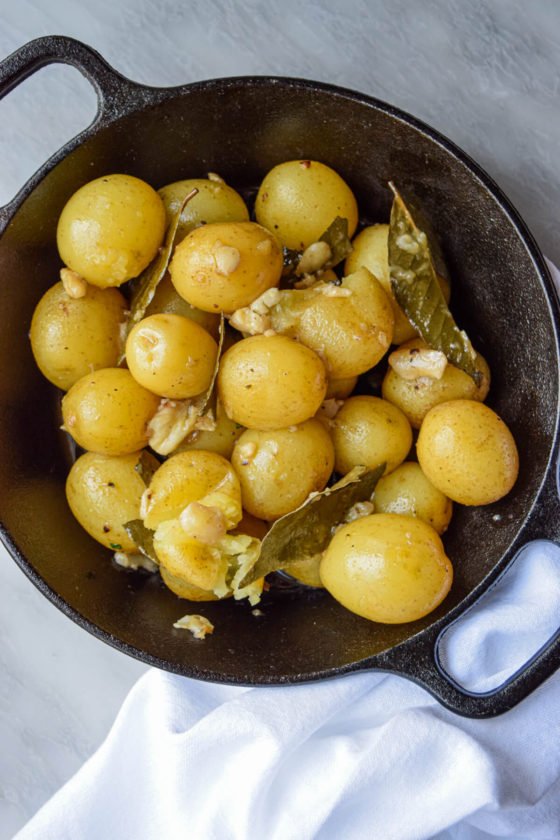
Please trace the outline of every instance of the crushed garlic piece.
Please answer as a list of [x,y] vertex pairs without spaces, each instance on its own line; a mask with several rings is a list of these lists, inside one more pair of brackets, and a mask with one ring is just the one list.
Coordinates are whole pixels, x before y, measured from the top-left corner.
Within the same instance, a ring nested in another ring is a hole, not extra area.
[[148,424],[149,444],[158,454],[167,455],[174,451],[190,432],[194,430],[200,418],[200,411],[203,405],[202,398],[198,397],[191,400],[177,401],[162,399],[157,411]]
[[218,273],[228,276],[234,272],[239,265],[241,259],[241,255],[238,249],[234,247],[225,245],[221,245],[214,251],[214,257]]
[[205,505],[195,501],[188,504],[182,512],[179,518],[183,531],[191,538],[207,545],[215,545],[227,534],[227,524],[224,514],[219,508]]
[[330,420],[334,419],[340,409],[345,402],[342,400],[338,400],[334,398],[330,398],[323,401],[318,413],[321,417],[325,417]]
[[274,287],[266,291],[261,295],[247,307],[240,308],[233,313],[229,320],[230,324],[235,328],[244,333],[252,335],[270,333],[272,325],[269,313],[272,308],[279,302],[281,295],[280,290]]
[[447,358],[443,352],[427,348],[402,347],[391,353],[388,359],[389,364],[398,376],[407,381],[415,380],[421,377],[428,377],[432,379],[440,380],[444,374],[447,364]]
[[208,172],[207,175],[208,180],[215,182],[224,184],[226,183],[224,179],[218,174],[214,172]]
[[154,574],[158,569],[158,565],[148,557],[140,553],[133,553],[129,554],[121,551],[114,552],[113,560],[121,567],[136,570],[141,568]]
[[372,514],[374,511],[374,504],[370,501],[356,502],[347,512],[344,519],[344,523],[349,523],[368,515]]
[[297,275],[313,274],[322,268],[327,261],[331,258],[332,254],[331,249],[327,242],[317,241],[308,246],[303,253],[298,263],[296,270]]
[[203,616],[195,614],[190,614],[182,617],[172,625],[176,629],[185,629],[191,632],[195,639],[199,639],[203,640],[206,636],[212,634],[214,630],[214,626],[208,619]]
[[78,299],[84,297],[87,292],[87,282],[83,277],[73,270],[66,268],[62,268],[60,271],[60,278],[66,293],[73,299]]

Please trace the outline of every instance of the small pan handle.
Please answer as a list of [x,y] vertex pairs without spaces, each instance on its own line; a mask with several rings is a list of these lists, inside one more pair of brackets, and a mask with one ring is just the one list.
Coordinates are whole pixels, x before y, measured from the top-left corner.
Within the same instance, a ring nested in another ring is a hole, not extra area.
[[[382,655],[382,663],[378,666],[385,670],[399,673],[424,687],[448,709],[459,715],[476,718],[492,717],[508,711],[524,699],[536,689],[560,667],[560,629],[520,668],[504,683],[491,691],[480,693],[470,692],[462,687],[445,672],[439,661],[438,647],[444,632],[468,610],[479,599],[472,599],[466,606],[452,611],[449,615],[424,632]],[[545,481],[532,515],[524,528],[519,541],[511,550],[508,563],[492,583],[492,588],[508,572],[525,545],[537,540],[547,540],[560,544],[560,506],[557,465],[558,452],[549,466]]]
[[[98,108],[94,120],[85,131],[91,131],[100,124],[110,122],[119,112],[131,107],[132,103],[136,104],[145,88],[124,77],[110,66],[98,52],[81,42],[67,36],[46,36],[28,42],[14,52],[0,63],[0,100],[19,84],[41,68],[52,63],[61,63],[68,64],[76,68],[87,78],[97,92]],[[0,230],[8,223],[15,199],[0,209]]]

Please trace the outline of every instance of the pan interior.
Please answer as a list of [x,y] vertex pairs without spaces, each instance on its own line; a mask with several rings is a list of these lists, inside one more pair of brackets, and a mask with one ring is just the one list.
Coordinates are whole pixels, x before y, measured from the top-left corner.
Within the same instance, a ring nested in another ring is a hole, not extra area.
[[[0,518],[21,554],[59,598],[118,645],[124,643],[176,670],[223,681],[272,682],[300,679],[374,655],[402,641],[432,623],[476,587],[512,544],[535,500],[548,462],[556,423],[558,384],[555,327],[549,304],[529,251],[498,201],[464,163],[426,133],[381,108],[333,91],[297,84],[238,80],[191,87],[155,106],[127,115],[96,133],[58,163],[24,201],[0,242],[0,353]],[[521,470],[516,488],[505,500],[482,509],[458,508],[445,542],[455,569],[455,587],[443,606],[423,621],[401,626],[382,626],[363,620],[341,608],[323,592],[277,591],[267,594],[258,617],[245,604],[226,603],[197,606],[215,624],[216,632],[202,643],[171,627],[177,617],[194,609],[165,589],[156,577],[118,571],[109,562],[110,555],[84,533],[72,517],[64,499],[64,482],[70,461],[67,442],[58,429],[58,395],[41,377],[31,357],[28,336],[31,314],[41,294],[57,280],[60,265],[55,246],[56,219],[68,197],[87,180],[112,172],[129,172],[156,186],[215,170],[238,189],[255,185],[274,164],[294,158],[317,159],[334,167],[354,189],[363,217],[386,222],[391,200],[386,185],[390,179],[419,198],[440,237],[452,277],[452,310],[491,365],[493,379],[489,403],[509,425],[520,448]]]

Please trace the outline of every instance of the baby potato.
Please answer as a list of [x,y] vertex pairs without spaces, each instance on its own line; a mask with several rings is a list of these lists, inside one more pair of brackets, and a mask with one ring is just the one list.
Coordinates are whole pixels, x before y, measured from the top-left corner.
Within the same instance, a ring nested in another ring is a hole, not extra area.
[[244,427],[229,418],[219,400],[217,400],[214,409],[216,427],[212,430],[197,430],[191,433],[175,451],[177,453],[184,451],[201,450],[215,452],[225,458],[230,460],[236,440],[244,433]]
[[224,458],[213,452],[193,451],[179,453],[168,458],[159,468],[153,476],[144,498],[142,508],[142,514],[146,527],[154,529],[167,520],[177,519],[190,502],[198,502],[220,509],[226,518],[228,529],[235,527],[242,517],[241,490],[238,477],[230,463]]
[[358,223],[358,209],[356,200],[350,188],[337,172],[323,163],[307,160],[294,160],[279,164],[267,173],[259,189],[255,203],[255,213],[258,222],[276,234],[285,247],[302,250],[318,240],[338,215],[348,220],[349,237],[353,235]]
[[160,565],[160,575],[165,585],[175,594],[180,598],[195,602],[203,602],[221,600],[210,590],[202,589],[192,584],[186,578],[171,574],[165,566]]
[[86,452],[75,461],[68,475],[66,485],[66,495],[71,511],[82,527],[96,540],[107,548],[131,553],[138,549],[123,527],[125,523],[140,518],[140,502],[146,486],[136,467],[141,457],[152,461],[154,469],[158,466],[157,460],[147,452],[141,452],[120,456],[109,456],[91,452]]
[[319,420],[311,419],[299,425],[272,431],[246,430],[235,444],[232,459],[232,464],[240,480],[244,508],[252,515],[267,520],[274,520],[300,506],[311,492],[323,490],[333,470],[334,464],[334,448],[329,434]]
[[[390,299],[394,315],[394,330],[393,341],[397,344],[401,344],[417,335],[417,331],[412,325],[393,295],[390,278],[388,258],[388,224],[377,224],[364,228],[352,241],[353,249],[347,258],[345,264],[345,273],[349,274],[355,272],[362,267],[368,268],[381,284]],[[447,302],[450,297],[450,289],[448,281],[443,277],[438,275],[440,286]]]
[[176,314],[156,314],[143,319],[131,330],[126,343],[126,360],[131,373],[137,382],[157,395],[174,399],[186,399],[197,395],[208,389],[214,372],[219,347],[212,337],[194,321]]
[[320,554],[291,563],[286,569],[286,573],[301,583],[316,588],[324,588],[320,575],[320,566],[322,555]]
[[356,520],[338,529],[323,556],[320,567],[320,574],[323,584],[333,597],[349,610],[369,620],[389,624],[404,623],[417,620],[434,610],[443,600],[450,590],[453,574],[451,563],[445,554],[442,542],[436,531],[420,519],[403,515],[376,513]]
[[272,325],[274,329],[299,341],[317,353],[324,362],[329,376],[334,379],[350,378],[365,372],[378,363],[390,346],[393,333],[393,316],[389,299],[379,283],[367,269],[362,269],[344,278],[341,285],[321,287],[322,291],[311,289],[301,293],[295,292],[286,304],[281,305],[277,314],[272,313]]
[[117,289],[101,290],[88,284],[84,297],[72,298],[65,291],[62,283],[58,282],[44,294],[34,311],[30,332],[31,347],[36,362],[43,375],[53,384],[66,391],[83,376],[91,371],[116,365],[120,354],[120,327],[125,319],[126,301]]
[[218,340],[220,319],[219,315],[214,314],[197,309],[189,304],[178,294],[173,285],[168,272],[158,285],[153,298],[146,310],[145,316],[163,313],[178,315],[188,318],[204,328],[214,339]]
[[155,257],[164,237],[166,222],[164,205],[157,193],[147,183],[133,176],[121,174],[113,174],[90,181],[73,194],[63,209],[57,227],[57,243],[60,256],[64,263],[92,284],[99,287],[118,286],[139,274]]
[[75,383],[62,400],[62,413],[64,426],[79,446],[87,450],[106,455],[124,455],[138,451],[148,443],[148,424],[158,408],[159,398],[135,381],[128,369],[108,368],[85,375]]
[[249,212],[242,197],[232,188],[223,182],[214,180],[197,178],[177,181],[161,188],[158,192],[164,204],[168,225],[178,211],[184,199],[195,188],[199,191],[187,204],[182,211],[175,240],[178,245],[189,232],[200,225],[218,222],[238,222],[249,221]]
[[339,379],[329,379],[327,386],[326,399],[335,399],[342,400],[348,398],[356,386],[359,378],[356,376]]
[[471,400],[454,400],[436,406],[430,410],[423,421],[417,443],[417,453],[421,468],[433,485],[453,500],[465,505],[483,505],[493,503],[510,492],[517,478],[519,466],[517,447],[511,432],[499,416],[484,404]]
[[247,306],[268,289],[279,284],[283,266],[283,258],[280,246],[274,235],[256,223],[247,221],[236,223],[212,223],[195,229],[177,246],[170,267],[172,282],[180,296],[193,306],[205,311],[231,313],[237,309]]
[[418,463],[412,462],[405,462],[398,467],[389,475],[382,477],[376,485],[374,497],[375,509],[377,513],[390,513],[417,517],[433,527],[440,536],[446,531],[452,516],[452,502],[427,479]]
[[242,518],[235,528],[231,533],[234,535],[242,534],[254,537],[260,540],[262,540],[270,528],[270,524],[248,513],[244,509]]
[[385,475],[393,471],[406,457],[412,445],[412,432],[408,421],[403,413],[395,406],[381,398],[368,396],[356,396],[348,399],[341,408],[332,422],[332,433],[335,450],[335,468],[338,473],[345,474],[358,465],[374,468],[386,462]]
[[[382,384],[382,397],[395,405],[405,414],[413,428],[419,429],[428,411],[436,405],[452,400],[463,399],[474,399],[482,401],[487,395],[490,384],[490,372],[487,362],[481,355],[477,353],[477,364],[483,374],[481,385],[477,386],[470,376],[452,364],[448,363],[441,379],[422,376],[412,380],[405,380],[389,367]],[[403,348],[422,349],[428,346],[422,339],[417,338],[403,344]]]
[[259,335],[243,339],[232,346],[222,357],[218,377],[218,394],[227,414],[231,419],[249,429],[272,430],[302,423],[314,415],[324,399],[327,385],[325,368],[320,358],[310,349],[287,337],[278,335],[270,336]]

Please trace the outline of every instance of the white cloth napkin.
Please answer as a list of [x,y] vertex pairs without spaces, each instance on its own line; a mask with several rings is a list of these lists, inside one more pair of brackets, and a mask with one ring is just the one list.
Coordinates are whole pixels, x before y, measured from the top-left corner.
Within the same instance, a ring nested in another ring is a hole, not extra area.
[[[560,671],[515,709],[497,718],[471,721],[447,711],[423,689],[399,676],[364,673],[317,684],[277,688],[239,688],[202,683],[152,670],[142,677],[127,698],[106,741],[88,762],[39,812],[17,836],[17,840],[312,840],[421,840],[425,837],[452,840],[499,837],[521,840],[558,840],[560,836]],[[447,639],[442,653],[447,668],[468,688],[481,691],[497,686],[554,634],[560,623],[560,548],[540,540],[523,553],[507,577]],[[557,284],[560,274],[552,267]]]

